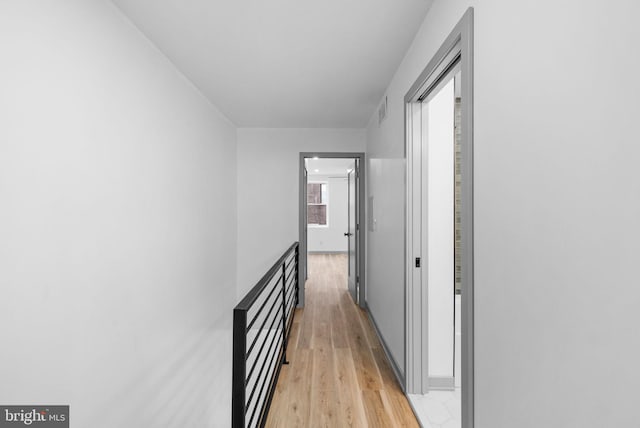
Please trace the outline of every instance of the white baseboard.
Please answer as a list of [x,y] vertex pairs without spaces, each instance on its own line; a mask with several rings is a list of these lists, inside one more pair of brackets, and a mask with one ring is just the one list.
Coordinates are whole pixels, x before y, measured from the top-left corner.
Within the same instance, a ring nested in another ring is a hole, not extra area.
[[453,376],[428,376],[428,386],[429,390],[439,390],[450,391],[455,389],[455,380]]

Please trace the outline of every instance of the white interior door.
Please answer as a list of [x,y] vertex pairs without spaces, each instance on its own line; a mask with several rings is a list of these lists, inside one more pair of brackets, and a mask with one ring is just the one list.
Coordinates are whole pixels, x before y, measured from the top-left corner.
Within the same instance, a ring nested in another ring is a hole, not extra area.
[[409,187],[408,220],[411,232],[407,239],[411,263],[408,273],[410,283],[408,307],[410,322],[407,328],[412,340],[408,349],[409,362],[413,375],[408,388],[413,393],[425,393],[433,389],[453,389],[455,385],[454,370],[455,348],[455,225],[455,167],[456,163],[455,140],[455,79],[456,67],[430,91],[425,98],[409,105],[408,111],[410,115],[409,130],[411,134],[409,174],[412,182]]
[[426,231],[426,238],[423,242],[423,254],[425,254],[426,278],[423,273],[423,285],[427,290],[427,350],[429,383],[430,387],[453,387],[454,351],[454,304],[455,300],[454,257],[454,153],[454,77],[450,76],[448,82],[424,102],[422,107],[423,127],[426,131],[423,135],[423,170],[422,197],[426,204],[421,220],[421,228]]

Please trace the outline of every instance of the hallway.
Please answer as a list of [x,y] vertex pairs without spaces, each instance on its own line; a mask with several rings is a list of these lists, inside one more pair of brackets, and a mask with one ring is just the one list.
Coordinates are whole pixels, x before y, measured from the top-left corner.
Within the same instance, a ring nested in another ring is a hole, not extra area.
[[287,352],[290,364],[283,366],[270,410],[267,427],[417,427],[418,423],[387,361],[380,343],[366,314],[354,304],[346,289],[347,255],[309,255],[309,278],[306,285],[307,300],[305,309],[298,309],[295,317]]

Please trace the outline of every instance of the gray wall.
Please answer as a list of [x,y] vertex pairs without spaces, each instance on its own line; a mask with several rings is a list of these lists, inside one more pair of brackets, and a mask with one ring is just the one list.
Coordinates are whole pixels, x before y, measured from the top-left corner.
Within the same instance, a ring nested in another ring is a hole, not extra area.
[[631,1],[596,2],[543,0],[538,2],[436,0],[413,44],[388,87],[388,117],[379,128],[375,114],[367,131],[369,194],[374,196],[377,231],[368,234],[368,304],[397,362],[403,364],[403,240],[404,147],[403,96],[469,5],[475,6],[475,146],[476,426],[480,428],[509,428],[624,427],[637,425],[637,387],[640,377],[637,361],[640,351],[639,316],[640,292],[632,272],[639,260],[640,219],[640,146],[631,133],[638,110],[640,58],[637,54],[639,3]]
[[230,426],[230,317],[236,294],[236,130],[110,2],[77,0],[6,1],[0,3],[0,280],[0,402],[4,404],[70,404],[72,427]]

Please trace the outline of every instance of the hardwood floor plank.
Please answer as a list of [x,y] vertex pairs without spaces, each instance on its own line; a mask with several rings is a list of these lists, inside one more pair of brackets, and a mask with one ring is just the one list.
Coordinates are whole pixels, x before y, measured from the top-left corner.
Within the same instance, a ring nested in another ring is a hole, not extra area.
[[366,417],[368,426],[374,428],[384,428],[393,426],[392,420],[384,404],[379,391],[367,390],[363,390],[362,393]]
[[294,321],[292,325],[289,339],[288,344],[288,350],[294,350],[297,348],[297,344],[300,330],[300,323],[298,320],[302,317],[302,313],[300,309],[297,309],[294,317]]
[[325,390],[315,391],[314,389],[314,404],[311,409],[311,418],[308,426],[313,427],[331,428],[343,426],[340,416],[338,413],[339,407],[339,402],[335,390]]
[[335,364],[334,355],[330,347],[313,349],[313,363],[314,363],[312,379],[312,387],[314,391],[320,391],[335,390],[336,388]]
[[352,354],[348,347],[343,349],[334,349],[335,360],[336,364],[336,376],[337,388],[340,405],[339,413],[345,426],[354,427],[365,426],[366,421],[361,396],[361,391],[359,387]]
[[357,312],[359,310],[353,303],[350,296],[347,293],[346,298],[342,296],[342,307],[349,330],[348,339],[352,352],[360,385],[362,389],[378,390],[382,388],[382,381],[365,334]]
[[368,316],[364,310],[357,308],[358,312],[359,312],[361,324],[365,333],[368,343],[371,348],[383,348],[373,326]]
[[415,417],[406,397],[404,395],[400,390],[393,391],[384,389],[382,397],[386,399],[394,419],[394,426],[401,427],[417,428],[420,426]]
[[[339,305],[337,303],[332,306],[331,310],[332,320],[331,325],[331,329],[332,343],[334,348],[345,348],[349,347],[349,343],[347,337],[347,328],[345,320],[342,312]],[[338,299],[338,295],[337,290],[334,294],[336,300]]]
[[328,349],[332,347],[331,334],[331,329],[330,325],[326,322],[320,321],[315,321],[313,324],[313,342],[312,349]]
[[387,360],[377,336],[365,312],[356,306],[347,290],[347,255],[310,255],[309,260],[309,279],[306,286],[306,305],[304,309],[297,309],[288,344],[288,357],[290,364],[282,368],[267,421],[266,427],[362,427],[415,427],[419,426]]
[[381,379],[384,385],[385,389],[396,389],[400,390],[400,386],[387,359],[383,349],[379,348],[373,348],[372,351],[377,366],[381,375]]
[[286,420],[290,427],[306,427],[310,418],[311,400],[312,396],[311,381],[311,375],[313,372],[313,355],[311,350],[301,349],[296,352],[295,362],[291,365],[291,372],[289,378],[289,390],[287,408],[287,416]]

